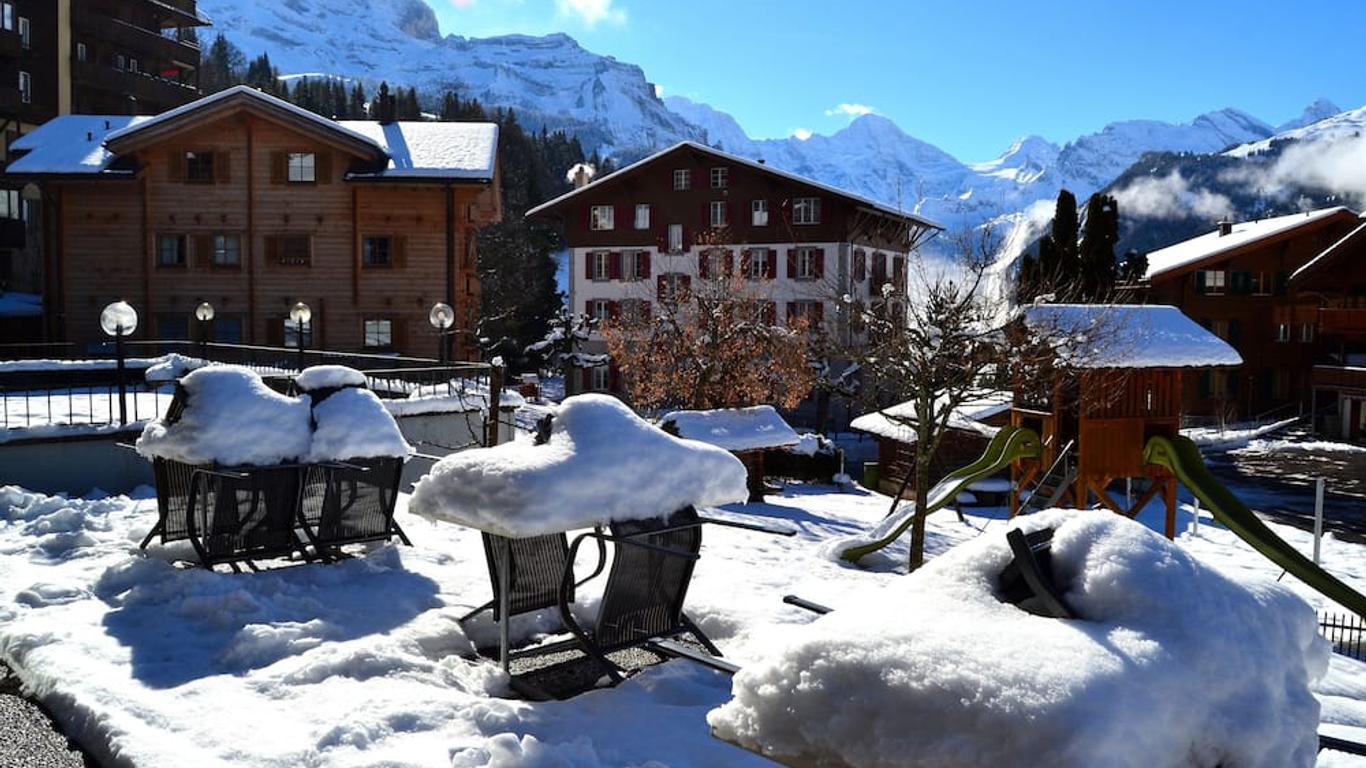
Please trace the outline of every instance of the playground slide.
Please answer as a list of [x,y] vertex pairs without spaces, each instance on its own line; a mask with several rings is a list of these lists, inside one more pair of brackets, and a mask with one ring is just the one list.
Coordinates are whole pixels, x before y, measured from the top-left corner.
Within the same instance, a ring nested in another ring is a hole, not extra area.
[[1181,436],[1173,440],[1162,437],[1152,437],[1144,449],[1144,462],[1166,467],[1210,509],[1216,520],[1228,528],[1260,553],[1315,590],[1361,616],[1366,616],[1366,597],[1325,571],[1278,536],[1209,472],[1197,447],[1190,439]]
[[[981,457],[972,463],[953,471],[934,486],[927,495],[927,515],[946,506],[972,483],[990,476],[1015,460],[1021,458],[1037,457],[1040,452],[1040,439],[1033,430],[1006,425],[994,436]],[[904,502],[895,514],[885,519],[867,534],[850,541],[840,553],[842,559],[855,563],[864,556],[889,545],[902,535],[912,524],[916,505],[912,502]]]

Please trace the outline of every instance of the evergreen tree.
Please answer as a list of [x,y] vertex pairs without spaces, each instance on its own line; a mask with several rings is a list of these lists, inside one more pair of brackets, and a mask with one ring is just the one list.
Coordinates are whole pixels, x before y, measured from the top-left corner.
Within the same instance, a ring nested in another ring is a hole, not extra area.
[[1069,300],[1075,298],[1068,287],[1076,281],[1080,269],[1078,245],[1079,228],[1076,199],[1070,191],[1063,189],[1059,193],[1055,206],[1055,214],[1049,233],[1041,238],[1038,245],[1038,257],[1026,270],[1022,264],[1016,296],[1022,301],[1032,301],[1041,296],[1050,296],[1055,300]]
[[1096,194],[1089,198],[1086,211],[1085,225],[1079,249],[1078,300],[1090,303],[1105,301],[1113,293],[1116,277],[1116,263],[1114,248],[1119,238],[1118,204],[1113,196]]
[[216,93],[241,83],[245,74],[245,55],[221,33],[214,40],[202,59],[199,73],[201,89],[206,95]]
[[268,54],[263,53],[247,65],[243,83],[269,94],[288,99],[289,97],[288,88],[281,83],[278,69],[271,64]]
[[353,119],[365,119],[368,117],[366,105],[367,102],[365,92],[360,83],[356,83],[351,90],[348,98],[347,107],[345,111],[348,118]]

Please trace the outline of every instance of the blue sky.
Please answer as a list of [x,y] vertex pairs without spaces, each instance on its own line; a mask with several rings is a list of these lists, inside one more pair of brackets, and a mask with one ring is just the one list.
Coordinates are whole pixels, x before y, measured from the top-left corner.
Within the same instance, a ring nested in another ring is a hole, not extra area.
[[756,138],[784,136],[801,129],[830,134],[866,108],[888,116],[909,133],[970,162],[994,158],[1017,136],[1034,133],[1060,143],[1117,120],[1142,117],[1184,122],[1203,112],[1232,105],[1275,125],[1296,116],[1312,100],[1323,95],[1345,109],[1366,105],[1366,79],[1360,78],[1360,5],[1354,2],[1165,0],[1020,2],[973,0],[937,3],[879,0],[428,0],[441,19],[443,32],[478,37],[500,34],[566,32],[592,51],[639,65],[666,92],[704,101],[732,114]]

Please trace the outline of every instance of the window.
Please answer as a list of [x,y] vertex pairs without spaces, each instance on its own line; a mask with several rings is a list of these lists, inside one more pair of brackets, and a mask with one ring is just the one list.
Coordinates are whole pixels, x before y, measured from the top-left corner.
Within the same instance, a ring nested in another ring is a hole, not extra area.
[[311,183],[316,181],[316,158],[314,153],[290,152],[287,158],[287,180],[291,183]]
[[796,258],[796,280],[814,280],[819,276],[817,262],[819,251],[814,248],[805,247],[797,249]]
[[745,274],[751,279],[756,280],[769,278],[768,269],[769,249],[765,247],[749,249],[748,264]]
[[31,49],[31,26],[30,19],[26,17],[18,17],[18,29],[21,40],[22,49]]
[[129,58],[128,71],[134,73],[139,72],[139,64],[137,58]]
[[308,266],[311,261],[311,237],[307,235],[284,235],[267,238],[267,252],[280,266]]
[[[288,348],[299,348],[301,344],[306,348],[312,345],[311,330],[311,320],[300,324],[286,317],[283,321],[283,333],[284,346]],[[302,339],[300,334],[302,330]]]
[[123,54],[116,54],[116,69],[122,71],[127,68],[127,57]]
[[603,251],[592,252],[592,266],[593,264],[592,279],[595,281],[607,281],[611,279],[611,253]]
[[619,308],[620,316],[626,320],[636,322],[647,321],[651,318],[652,312],[651,305],[648,300],[640,299],[624,299],[619,304]]
[[388,236],[372,236],[363,238],[362,247],[362,266],[367,267],[386,267],[392,265],[392,239]]
[[10,2],[0,2],[0,27],[7,31],[14,31],[14,5]]
[[820,223],[820,199],[815,197],[794,198],[792,207],[793,215],[793,223],[805,225]]
[[628,251],[625,255],[624,275],[625,279],[633,281],[648,279],[650,275],[650,260],[648,251]]
[[1291,328],[1290,323],[1283,322],[1277,324],[1276,331],[1276,336],[1275,340],[1278,342],[1290,342]]
[[88,49],[85,43],[79,41],[76,45],[76,56],[78,61],[83,62],[88,61]]
[[215,180],[214,169],[214,152],[201,152],[187,151],[184,156],[185,164],[184,177],[187,182],[194,183],[211,183]]
[[1227,273],[1223,270],[1198,270],[1196,276],[1197,292],[1212,295],[1224,295],[1227,285]]
[[709,205],[709,222],[711,227],[716,228],[728,226],[727,205],[725,201],[712,201]]
[[768,226],[769,214],[767,199],[756,199],[751,201],[751,224],[755,227],[761,227]]
[[29,72],[24,71],[20,71],[18,78],[18,87],[20,92],[21,102],[27,104],[32,102],[32,93],[31,76]]
[[788,302],[788,319],[790,323],[805,320],[814,326],[822,321],[823,307],[820,301],[802,300]]
[[676,191],[683,191],[691,188],[691,178],[690,171],[686,169],[678,169],[673,172],[673,189]]
[[635,207],[634,228],[638,230],[646,230],[650,228],[651,214],[651,206],[648,204],[637,204]]
[[1264,296],[1271,294],[1273,288],[1272,281],[1272,277],[1270,273],[1263,271],[1250,273],[1250,292],[1254,295]]
[[239,266],[241,261],[241,239],[239,234],[214,234],[212,245],[212,265],[217,266]]
[[607,205],[596,205],[591,207],[590,212],[590,226],[592,230],[610,230],[614,229],[614,210],[613,206]]
[[710,186],[714,189],[722,189],[728,187],[728,168],[724,167],[710,168]]
[[681,224],[670,224],[668,228],[668,249],[670,253],[679,253],[683,251],[683,229]]
[[1300,332],[1299,337],[1300,341],[1306,343],[1314,341],[1314,332],[1315,328],[1313,323],[1306,323],[1300,323]]
[[156,330],[156,337],[165,340],[189,340],[189,315],[184,313],[159,313],[155,316]]
[[591,369],[591,388],[596,391],[604,391],[609,389],[610,383],[609,366],[596,366]]
[[20,219],[22,216],[21,199],[19,190],[13,189],[0,189],[0,219]]
[[184,234],[163,234],[158,237],[157,265],[161,267],[184,267],[186,263],[186,243],[187,239]]
[[212,322],[212,340],[222,343],[241,343],[243,339],[242,329],[243,325],[242,318],[235,316],[228,316],[217,314]]
[[590,316],[600,322],[604,322],[610,319],[611,313],[611,302],[607,300],[599,299],[589,301]]
[[388,348],[393,346],[393,336],[392,319],[364,319],[363,324],[363,345],[368,348]]
[[860,249],[854,251],[852,262],[852,273],[851,278],[853,282],[863,282],[867,276],[867,267],[866,252]]
[[658,293],[661,300],[666,300],[678,298],[689,288],[690,282],[688,276],[680,273],[666,273],[659,277]]

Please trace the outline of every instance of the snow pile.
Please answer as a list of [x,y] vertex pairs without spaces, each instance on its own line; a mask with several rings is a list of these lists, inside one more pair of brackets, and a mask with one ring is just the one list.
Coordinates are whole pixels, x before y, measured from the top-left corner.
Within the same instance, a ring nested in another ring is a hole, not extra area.
[[733,699],[707,716],[718,736],[764,754],[811,764],[901,766],[913,755],[917,766],[1229,766],[1277,768],[1314,765],[1319,707],[1308,686],[1327,670],[1328,645],[1317,633],[1313,610],[1283,585],[1235,582],[1141,525],[1107,512],[1050,512],[1022,520],[1022,529],[1053,527],[1052,570],[1068,604],[1084,619],[1064,621],[1038,616],[997,599],[995,579],[1012,557],[1000,528],[931,561],[921,572],[851,598],[835,612],[776,639],[760,661],[747,664],[733,680]]
[[1299,417],[1293,417],[1264,424],[1258,423],[1238,423],[1226,425],[1222,427],[1195,427],[1180,430],[1182,435],[1189,438],[1198,446],[1205,448],[1227,449],[1247,446],[1252,439],[1284,429],[1300,421]]
[[701,441],[732,451],[746,451],[797,446],[802,440],[772,406],[761,405],[747,408],[704,410],[685,410],[672,412],[662,418],[660,425],[686,439]]
[[588,394],[569,398],[558,409],[548,442],[538,446],[529,439],[450,455],[436,463],[429,474],[415,485],[410,511],[428,519],[450,521],[500,535],[520,537],[584,528],[612,521],[660,517],[688,505],[715,505],[747,499],[745,469],[739,460],[720,448],[671,436],[638,417],[620,401],[609,396]]
[[312,409],[314,425],[309,460],[314,462],[381,457],[406,457],[411,451],[394,418],[375,394],[367,389],[348,386],[314,403]]
[[310,409],[307,401],[278,394],[265,385],[255,372],[236,366],[213,366],[195,370],[180,381],[186,395],[184,412],[174,424],[161,419],[148,423],[137,442],[137,450],[146,457],[159,457],[192,464],[253,465],[273,464],[296,459],[309,453],[311,440]]
[[1277,453],[1287,451],[1294,451],[1318,453],[1361,453],[1366,452],[1366,446],[1338,442],[1315,440],[1263,439],[1254,439],[1238,451],[1246,451],[1252,453]]
[[367,385],[367,378],[362,372],[349,367],[338,365],[320,365],[309,367],[300,372],[295,379],[295,383],[299,389],[306,392],[329,388],[352,387],[363,387]]
[[200,361],[174,352],[165,356],[154,364],[148,367],[144,373],[145,380],[150,383],[160,383],[176,381],[192,370],[204,364]]

